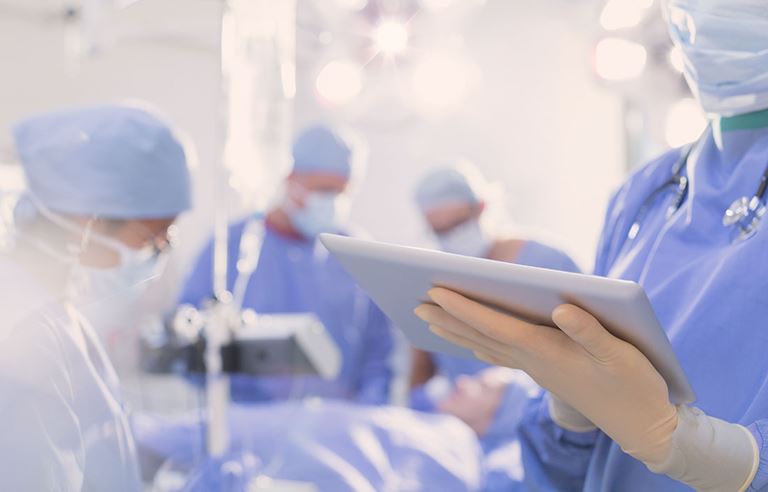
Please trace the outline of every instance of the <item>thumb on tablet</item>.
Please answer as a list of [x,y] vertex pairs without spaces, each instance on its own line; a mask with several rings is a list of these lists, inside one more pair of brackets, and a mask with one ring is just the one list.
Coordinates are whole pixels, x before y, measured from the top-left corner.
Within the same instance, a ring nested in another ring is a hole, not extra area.
[[610,360],[616,353],[619,340],[607,331],[597,319],[586,311],[574,305],[564,304],[557,307],[552,313],[552,320],[566,335],[581,346],[597,359],[602,360]]

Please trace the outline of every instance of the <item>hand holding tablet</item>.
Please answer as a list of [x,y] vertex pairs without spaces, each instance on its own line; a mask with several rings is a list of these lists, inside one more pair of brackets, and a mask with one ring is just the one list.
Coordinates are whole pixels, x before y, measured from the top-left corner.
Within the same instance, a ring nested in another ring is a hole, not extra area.
[[667,384],[645,356],[634,346],[613,336],[591,314],[576,306],[565,304],[557,307],[552,314],[552,320],[559,330],[533,324],[466,298],[447,289],[435,288],[428,293],[434,304],[423,304],[416,309],[417,316],[429,324],[435,333],[457,344],[473,350],[481,359],[491,363],[523,370],[542,386],[559,397],[616,441],[625,451],[644,462],[665,454],[677,422],[677,410],[669,399]]
[[[422,349],[472,357],[478,351],[488,362],[522,368],[544,386],[570,402],[572,395],[560,394],[580,391],[591,401],[600,402],[577,384],[589,378],[578,377],[580,369],[593,376],[595,368],[605,368],[607,362],[620,362],[594,381],[599,395],[608,392],[619,395],[626,376],[643,375],[638,381],[653,391],[639,394],[667,394],[673,403],[693,402],[694,395],[642,288],[633,282],[542,269],[331,235],[321,235],[321,241],[414,344]],[[626,394],[626,411],[643,406]],[[434,303],[418,309],[428,323],[418,318],[412,311],[424,303]],[[449,342],[431,332],[427,324],[433,325]],[[553,315],[553,310],[564,303],[576,306],[559,308]],[[618,383],[614,389],[609,382]]]

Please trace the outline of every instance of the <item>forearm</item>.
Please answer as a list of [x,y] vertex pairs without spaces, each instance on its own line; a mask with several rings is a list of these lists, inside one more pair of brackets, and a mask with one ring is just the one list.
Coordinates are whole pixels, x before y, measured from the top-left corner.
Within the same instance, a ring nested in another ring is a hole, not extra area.
[[[645,463],[651,471],[669,476],[700,491],[720,492],[733,491],[746,491],[758,471],[760,448],[764,444],[758,429],[755,425],[751,431],[741,425],[728,423],[707,415],[695,408],[680,405],[677,416],[677,426],[671,437],[669,450],[663,457],[655,459],[646,459]],[[561,427],[572,431],[581,432],[596,428],[591,422],[569,406],[552,395],[548,395],[548,409],[553,420]],[[768,466],[764,466],[767,483],[768,481]]]

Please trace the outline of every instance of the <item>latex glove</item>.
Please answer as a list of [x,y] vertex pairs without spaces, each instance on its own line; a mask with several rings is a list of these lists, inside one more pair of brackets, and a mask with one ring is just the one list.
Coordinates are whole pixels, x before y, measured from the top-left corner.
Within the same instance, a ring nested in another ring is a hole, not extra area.
[[550,393],[546,397],[550,416],[554,422],[561,427],[574,432],[588,432],[596,429],[596,426],[588,419],[572,407],[554,395]]
[[522,369],[539,384],[566,402],[605,432],[626,451],[644,461],[662,458],[670,447],[671,436],[677,424],[677,409],[669,401],[667,384],[650,363],[635,347],[612,336],[588,313],[574,306],[566,305],[558,307],[551,316],[559,330],[522,321],[442,288],[429,290],[428,296],[438,305],[421,305],[415,313],[431,325],[436,334],[475,351],[479,358],[493,364]]
[[[709,426],[714,421],[723,423],[710,436],[719,435],[718,441],[730,443],[713,450],[710,443],[696,437],[701,426],[694,424],[678,433],[678,408],[669,401],[667,384],[642,353],[633,346],[611,335],[592,315],[574,305],[561,305],[552,312],[552,320],[559,330],[526,322],[473,301],[446,289],[434,288],[427,293],[436,305],[424,304],[415,309],[417,316],[426,321],[437,335],[474,351],[479,358],[493,364],[522,369],[536,381],[606,433],[624,450],[656,471],[677,477],[691,473],[691,467],[685,464],[690,442],[705,443],[704,462],[722,454],[730,454],[729,483],[726,489],[713,488],[708,490],[739,490],[744,484],[748,485],[755,470],[756,445],[746,429],[701,415]],[[706,468],[705,464],[693,471],[697,480]],[[716,470],[722,470],[726,463],[717,463]],[[714,479],[723,479],[723,473],[717,473]],[[673,435],[677,436],[673,447]]]

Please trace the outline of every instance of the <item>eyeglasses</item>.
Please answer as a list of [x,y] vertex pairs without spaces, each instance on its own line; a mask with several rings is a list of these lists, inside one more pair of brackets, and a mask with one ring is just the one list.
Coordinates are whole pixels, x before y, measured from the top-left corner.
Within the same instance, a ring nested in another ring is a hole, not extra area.
[[176,225],[172,224],[163,230],[159,231],[154,231],[145,224],[138,222],[131,222],[129,227],[134,228],[136,233],[140,234],[141,240],[141,250],[146,250],[147,256],[159,256],[170,251],[178,243],[178,229]]
[[142,225],[143,228],[148,232],[145,244],[151,248],[156,256],[159,256],[164,253],[168,252],[178,244],[178,228],[174,225],[169,226],[166,230],[160,233],[153,234],[147,227]]

